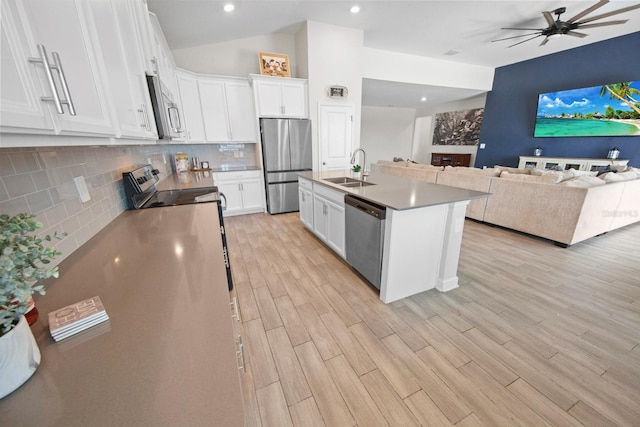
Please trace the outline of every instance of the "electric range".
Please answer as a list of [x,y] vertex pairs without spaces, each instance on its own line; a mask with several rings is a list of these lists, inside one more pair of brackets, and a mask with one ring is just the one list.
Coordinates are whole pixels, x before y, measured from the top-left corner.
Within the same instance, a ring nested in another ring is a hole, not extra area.
[[157,190],[156,185],[159,180],[159,170],[153,169],[151,165],[136,165],[127,171],[123,172],[123,182],[129,210],[166,207],[202,203],[217,203],[219,220],[227,275],[228,287],[231,292],[233,286],[223,215],[223,211],[226,207],[226,199],[223,193],[219,192],[216,186],[183,189],[165,190]]

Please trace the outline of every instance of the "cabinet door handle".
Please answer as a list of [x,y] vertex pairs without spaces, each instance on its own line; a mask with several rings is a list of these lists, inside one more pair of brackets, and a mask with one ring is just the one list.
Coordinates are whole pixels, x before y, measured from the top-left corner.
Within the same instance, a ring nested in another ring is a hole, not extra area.
[[70,114],[75,116],[76,113],[71,96],[63,69],[58,52],[52,52],[52,56],[54,61],[54,68],[58,71],[62,87],[66,100],[62,102],[67,104]]
[[244,350],[241,336],[239,335],[236,341],[238,348],[237,352],[236,350],[236,354],[238,361],[238,370],[243,372],[244,373],[245,373],[245,369]]
[[137,110],[142,114],[143,118],[143,124],[141,124],[141,128],[142,126],[146,131],[151,132],[151,128],[148,115],[145,104],[141,104],[141,108]]
[[230,304],[231,305],[233,309],[232,314],[232,318],[236,319],[239,322],[241,322],[240,314],[238,306],[237,297],[238,296],[235,296]]
[[38,43],[37,47],[41,58],[29,58],[28,61],[32,63],[42,63],[44,67],[45,74],[52,93],[52,97],[48,97],[42,96],[40,101],[47,102],[54,102],[56,108],[57,114],[64,114],[62,106],[62,102],[57,91],[57,88],[51,71],[52,67],[49,62],[45,46]]

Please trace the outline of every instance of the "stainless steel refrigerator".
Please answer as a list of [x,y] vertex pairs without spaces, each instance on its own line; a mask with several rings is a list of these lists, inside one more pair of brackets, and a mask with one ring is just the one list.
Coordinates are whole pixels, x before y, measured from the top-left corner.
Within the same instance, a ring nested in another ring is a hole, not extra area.
[[270,214],[299,211],[298,197],[298,177],[296,172],[312,170],[312,155],[311,122],[306,119],[260,119],[260,126],[266,190],[267,209]]

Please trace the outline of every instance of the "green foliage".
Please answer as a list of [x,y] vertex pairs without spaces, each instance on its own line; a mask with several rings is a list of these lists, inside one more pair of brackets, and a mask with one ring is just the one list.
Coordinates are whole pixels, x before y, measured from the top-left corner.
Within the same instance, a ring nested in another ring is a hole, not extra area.
[[[0,337],[12,329],[18,316],[26,312],[31,297],[34,292],[45,294],[44,286],[40,282],[43,278],[58,277],[58,267],[48,268],[44,267],[62,253],[44,246],[44,241],[51,241],[51,236],[39,237],[33,232],[44,225],[36,220],[34,215],[22,213],[11,217],[5,214],[0,215]],[[56,232],[53,237],[59,238]]]
[[352,170],[355,172],[360,172],[361,170],[361,166],[358,164],[356,164],[352,166]]

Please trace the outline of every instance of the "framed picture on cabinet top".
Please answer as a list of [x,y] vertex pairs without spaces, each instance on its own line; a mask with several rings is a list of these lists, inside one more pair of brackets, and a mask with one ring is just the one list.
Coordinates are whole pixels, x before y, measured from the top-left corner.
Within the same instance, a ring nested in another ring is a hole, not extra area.
[[261,76],[262,75],[284,77],[291,77],[290,70],[290,65],[288,55],[262,52],[260,52],[259,56]]

